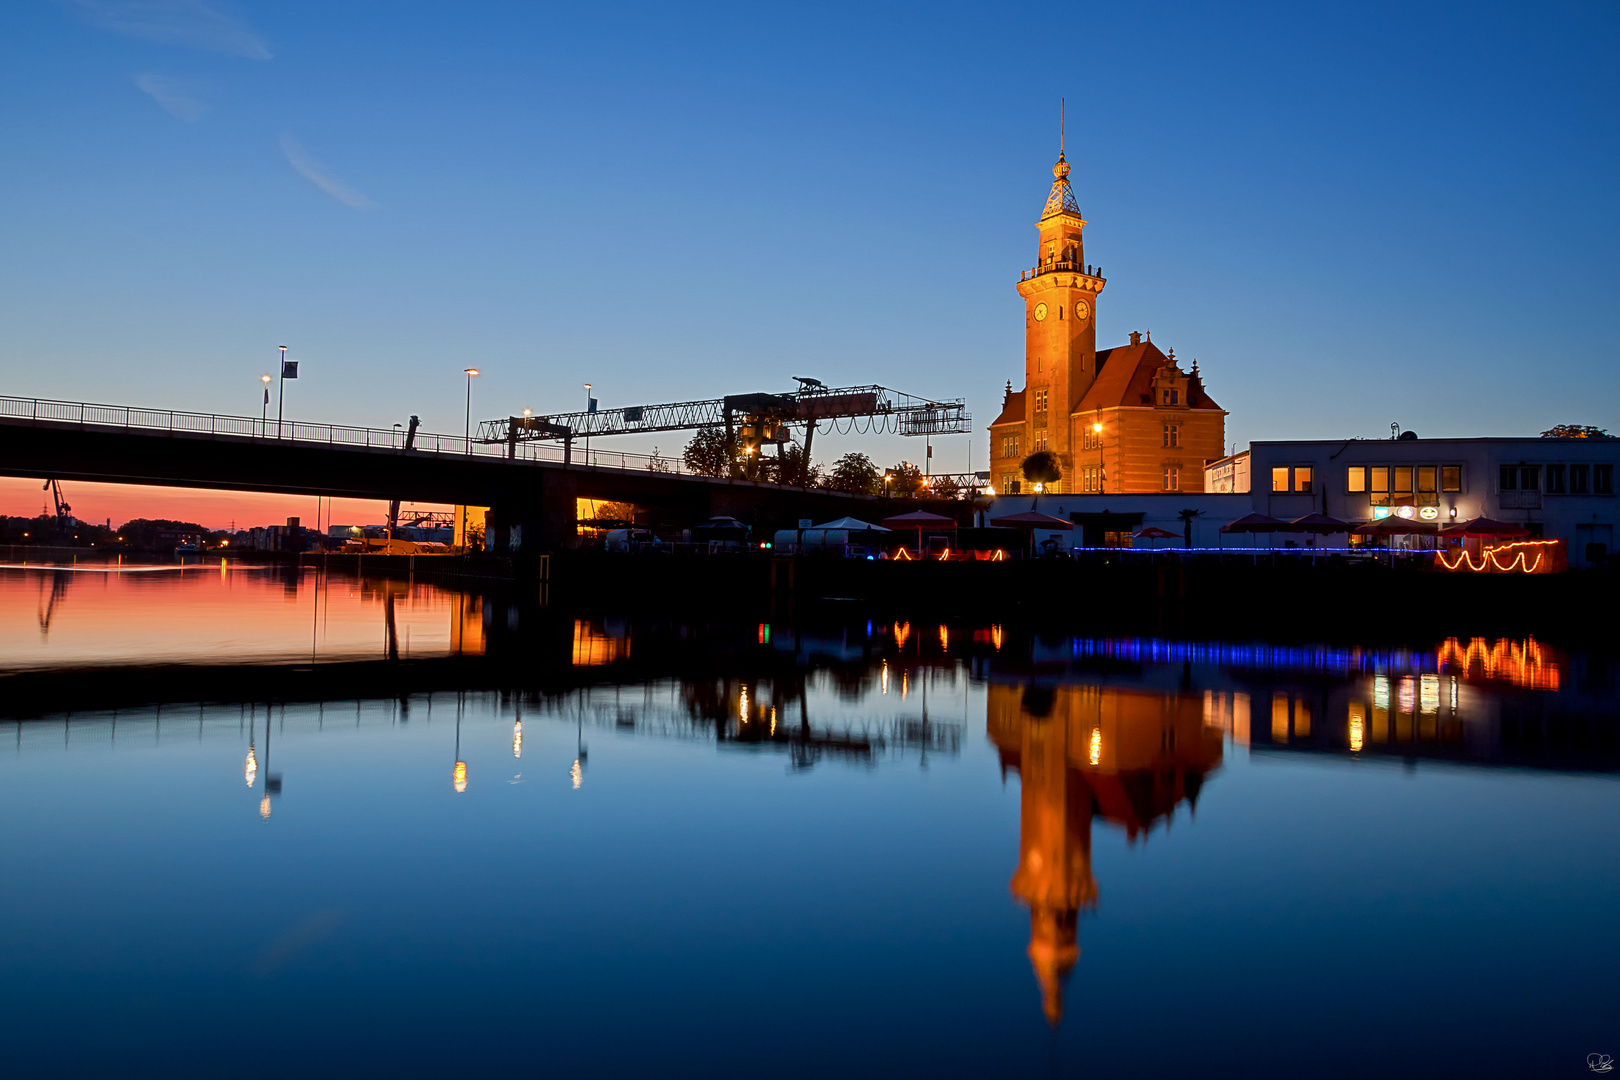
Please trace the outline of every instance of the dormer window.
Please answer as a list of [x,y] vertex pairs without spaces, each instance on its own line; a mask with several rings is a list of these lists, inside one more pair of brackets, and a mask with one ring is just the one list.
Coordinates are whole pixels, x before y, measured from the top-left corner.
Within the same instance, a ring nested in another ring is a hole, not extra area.
[[1180,391],[1176,388],[1163,388],[1161,396],[1161,405],[1168,406],[1179,406],[1180,402]]

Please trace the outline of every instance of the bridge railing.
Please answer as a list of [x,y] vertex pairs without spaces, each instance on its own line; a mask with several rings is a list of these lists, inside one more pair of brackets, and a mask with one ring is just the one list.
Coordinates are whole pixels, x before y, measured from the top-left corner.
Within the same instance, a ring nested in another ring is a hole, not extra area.
[[[255,439],[285,443],[320,444],[351,449],[404,452],[406,433],[402,426],[386,429],[183,411],[5,396],[0,395],[0,419],[27,420],[92,428]],[[511,447],[504,443],[481,443],[464,436],[416,431],[411,453],[494,459],[508,458],[524,462],[561,464],[565,458],[563,447],[553,443],[524,442]],[[575,445],[568,457],[570,464],[596,469],[694,475],[679,458]]]

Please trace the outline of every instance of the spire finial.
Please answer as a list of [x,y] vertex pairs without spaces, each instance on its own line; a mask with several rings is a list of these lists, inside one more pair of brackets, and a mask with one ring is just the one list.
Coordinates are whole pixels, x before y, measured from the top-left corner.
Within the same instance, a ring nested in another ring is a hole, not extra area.
[[1060,98],[1060,155],[1052,169],[1054,182],[1042,214],[1043,219],[1058,213],[1070,213],[1079,218],[1080,210],[1069,183],[1071,167],[1066,160],[1066,98]]

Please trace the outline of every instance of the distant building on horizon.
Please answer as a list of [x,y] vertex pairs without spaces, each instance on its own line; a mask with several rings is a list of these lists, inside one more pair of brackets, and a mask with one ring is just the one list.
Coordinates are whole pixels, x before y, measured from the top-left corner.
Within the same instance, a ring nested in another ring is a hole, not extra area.
[[1205,463],[1225,456],[1224,410],[1205,392],[1196,359],[1189,371],[1180,370],[1172,350],[1162,353],[1145,334],[1131,332],[1129,345],[1096,351],[1097,301],[1106,282],[1098,268],[1084,262],[1083,219],[1069,182],[1070,167],[1062,153],[1053,168],[1054,181],[1039,222],[1038,265],[1022,274],[1017,287],[1026,305],[1026,368],[1024,389],[1014,391],[1009,380],[1001,413],[990,426],[992,482],[999,494],[1028,493],[1021,466],[1027,455],[1043,449],[1057,455],[1063,478],[1043,488],[1050,493],[1131,493],[1204,490]]

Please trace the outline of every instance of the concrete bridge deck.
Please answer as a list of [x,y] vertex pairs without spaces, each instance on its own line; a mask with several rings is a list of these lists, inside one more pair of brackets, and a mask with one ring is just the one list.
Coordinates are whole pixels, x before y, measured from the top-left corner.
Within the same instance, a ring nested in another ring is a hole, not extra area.
[[686,471],[678,460],[594,449],[565,464],[557,448],[531,443],[515,447],[481,444],[459,436],[418,432],[407,450],[405,431],[116,406],[0,396],[0,475],[378,500],[393,499],[490,507],[490,526],[503,538],[514,524],[524,526],[524,536],[546,546],[561,544],[574,534],[576,498],[619,500],[647,508],[658,518],[691,525],[719,513],[765,524],[870,514],[875,497],[737,479],[700,476]]

